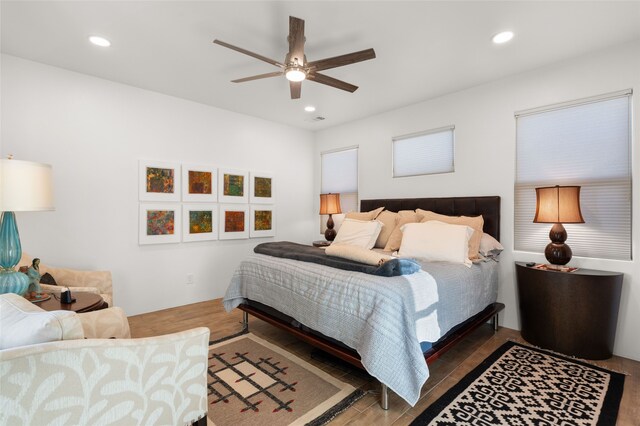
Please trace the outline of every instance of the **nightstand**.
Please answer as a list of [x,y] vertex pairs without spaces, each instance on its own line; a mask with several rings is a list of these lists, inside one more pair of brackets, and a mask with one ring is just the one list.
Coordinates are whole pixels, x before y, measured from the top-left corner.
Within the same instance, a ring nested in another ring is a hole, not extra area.
[[317,247],[321,248],[330,246],[332,242],[324,240],[316,240],[318,241],[313,241],[312,245],[315,247]]
[[561,272],[527,267],[523,262],[516,262],[516,266],[521,332],[523,338],[534,345],[572,356],[588,359],[606,359],[612,356],[616,330],[623,277],[622,273],[582,269],[571,272]]

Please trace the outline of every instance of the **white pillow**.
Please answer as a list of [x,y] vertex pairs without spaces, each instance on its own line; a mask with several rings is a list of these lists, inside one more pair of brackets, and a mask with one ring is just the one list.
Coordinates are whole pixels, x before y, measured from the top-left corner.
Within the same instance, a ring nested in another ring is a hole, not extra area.
[[498,241],[489,234],[483,233],[480,241],[479,252],[482,255],[486,257],[497,257],[504,249],[500,242]]
[[401,228],[403,233],[401,245],[398,254],[402,257],[410,257],[421,258],[430,261],[444,261],[465,264],[468,268],[473,264],[469,258],[469,250],[468,243],[475,229],[465,225],[448,224],[438,221],[429,221],[422,223],[408,223]]
[[352,219],[345,219],[342,224],[337,234],[333,244],[349,244],[358,246],[370,250],[374,245],[382,228],[383,224],[377,220],[369,221],[363,221]]
[[15,347],[30,345],[60,340],[84,339],[84,334],[82,324],[77,313],[70,311],[46,311],[38,307],[21,296],[11,293],[0,295],[0,350]]

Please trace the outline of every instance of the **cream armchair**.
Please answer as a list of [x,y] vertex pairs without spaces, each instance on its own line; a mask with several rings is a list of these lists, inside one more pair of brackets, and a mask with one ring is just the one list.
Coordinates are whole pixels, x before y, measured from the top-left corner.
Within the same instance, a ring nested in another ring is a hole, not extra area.
[[[98,294],[107,302],[109,306],[113,306],[112,276],[110,271],[84,271],[65,268],[56,268],[40,263],[40,273],[44,275],[47,271],[56,280],[57,286],[41,284],[43,291],[51,293],[59,293],[66,289],[63,287],[69,287],[72,292],[77,291],[88,292]],[[18,266],[27,266],[32,264],[33,258],[24,252]]]
[[[85,425],[169,425],[206,424],[207,402],[207,376],[209,329],[203,327],[173,334],[149,338],[129,339],[129,326],[123,311],[118,307],[78,315],[86,338],[79,339],[74,335],[75,340],[61,340],[0,350],[0,425],[33,425],[56,424]],[[102,337],[121,337],[116,339],[106,339]]]

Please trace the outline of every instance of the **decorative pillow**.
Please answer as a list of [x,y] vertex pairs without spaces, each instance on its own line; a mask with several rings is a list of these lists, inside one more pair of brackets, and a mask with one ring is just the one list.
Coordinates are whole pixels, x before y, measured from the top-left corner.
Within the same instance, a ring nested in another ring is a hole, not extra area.
[[474,233],[469,242],[469,259],[475,259],[479,258],[479,249],[480,241],[483,231],[484,220],[482,216],[469,217],[467,216],[449,216],[436,213],[435,212],[418,209],[415,211],[425,217],[421,220],[424,222],[435,220],[450,224],[464,225],[469,226],[474,229]]
[[489,234],[483,233],[480,241],[479,252],[482,256],[489,257],[497,257],[504,249],[500,242],[498,241]]
[[381,207],[374,210],[367,212],[350,212],[345,215],[345,219],[353,219],[363,221],[370,221],[376,219],[379,214],[384,210],[384,207]]
[[400,214],[385,210],[380,213],[376,219],[382,223],[383,227],[375,243],[375,247],[380,248],[384,248],[396,226]]
[[61,340],[84,339],[84,334],[82,324],[77,313],[70,311],[46,311],[38,307],[21,296],[11,293],[0,295],[0,326],[3,330],[0,334],[0,350],[14,347],[30,345]]
[[471,227],[464,225],[447,224],[439,221],[429,221],[421,223],[411,223],[407,224],[402,227],[403,236],[398,255],[402,257],[412,257],[425,259],[429,261],[444,261],[463,264],[470,268],[472,263],[469,257],[469,241],[474,231]]
[[342,224],[337,234],[333,244],[349,244],[358,246],[369,250],[373,247],[383,226],[382,223],[374,220],[368,221],[363,221],[351,219],[345,219]]
[[385,251],[397,251],[400,247],[403,236],[401,229],[405,224],[412,223],[419,223],[423,216],[412,211],[400,211],[398,220],[397,219],[396,225],[388,239],[387,243],[384,248]]

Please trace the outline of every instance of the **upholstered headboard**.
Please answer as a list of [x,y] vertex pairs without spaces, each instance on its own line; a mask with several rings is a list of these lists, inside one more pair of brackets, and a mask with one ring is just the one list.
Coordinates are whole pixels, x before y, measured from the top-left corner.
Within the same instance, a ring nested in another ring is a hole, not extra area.
[[383,206],[388,210],[396,212],[402,210],[414,210],[418,208],[435,212],[441,214],[453,216],[475,216],[482,215],[484,220],[484,232],[491,235],[498,240],[500,239],[500,196],[481,196],[479,197],[457,197],[437,198],[383,199],[361,200],[361,211],[369,211],[379,207]]

